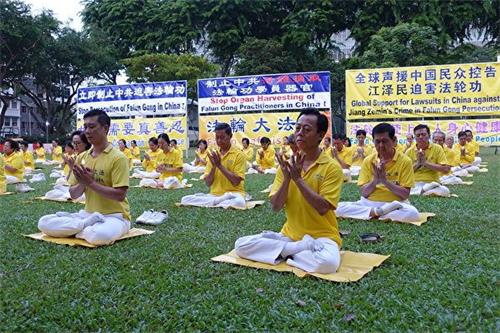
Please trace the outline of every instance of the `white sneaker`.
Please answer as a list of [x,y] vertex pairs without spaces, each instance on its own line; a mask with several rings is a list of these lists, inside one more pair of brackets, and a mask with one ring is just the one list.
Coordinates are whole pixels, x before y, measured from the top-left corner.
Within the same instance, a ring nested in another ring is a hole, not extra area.
[[165,210],[164,210],[160,212],[154,212],[151,218],[149,219],[148,224],[158,225],[162,223],[168,219],[168,212]]
[[151,218],[155,212],[153,211],[155,210],[152,209],[145,211],[136,219],[136,223],[148,223],[148,222]]
[[31,183],[37,182],[41,182],[46,180],[45,176],[42,172],[40,175],[40,173],[38,174],[34,174],[30,180],[28,181]]

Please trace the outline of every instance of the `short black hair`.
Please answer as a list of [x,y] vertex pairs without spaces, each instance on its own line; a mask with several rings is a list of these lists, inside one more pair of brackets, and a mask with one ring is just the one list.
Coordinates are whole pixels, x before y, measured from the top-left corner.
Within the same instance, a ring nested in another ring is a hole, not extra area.
[[434,135],[432,136],[441,135],[445,138],[446,138],[446,134],[444,132],[440,131],[436,131],[432,134]]
[[77,130],[71,133],[71,140],[75,135],[79,136],[79,137],[85,145],[85,150],[87,150],[91,148],[91,145],[88,140],[84,132],[80,130]]
[[260,142],[262,144],[270,144],[271,142],[271,140],[267,137],[261,137]]
[[118,141],[123,143],[126,148],[127,148],[127,144],[125,140],[123,139],[119,139]]
[[375,135],[376,134],[380,134],[387,133],[390,139],[393,140],[395,137],[395,129],[391,124],[385,123],[378,123],[372,130],[372,136],[374,139]]
[[324,115],[320,113],[317,109],[310,108],[302,110],[297,118],[297,122],[302,115],[313,115],[317,117],[317,128],[318,132],[322,132],[325,134],[328,130],[328,118]]
[[296,143],[296,139],[295,134],[291,133],[293,134],[290,134],[287,138],[289,144],[292,143]]
[[246,142],[249,146],[250,143],[250,140],[248,138],[244,138],[243,137],[242,142]]
[[459,138],[464,136],[468,136],[467,135],[466,131],[460,131],[457,136]]
[[148,142],[151,143],[155,144],[153,145],[158,145],[158,139],[154,137],[150,137],[152,138],[149,138]]
[[136,140],[131,140],[131,144],[133,144],[137,145],[137,144]]
[[169,143],[170,145],[170,139],[168,135],[169,134],[163,133],[158,135],[158,139],[162,139],[166,141],[168,145]]
[[20,144],[25,147],[28,147],[29,146],[28,142],[24,141],[23,140]]
[[359,135],[364,135],[366,138],[367,134],[366,131],[362,129],[360,129],[356,131],[356,137]]
[[196,144],[197,148],[200,144],[201,143],[202,143],[206,146],[204,147],[208,147],[208,144],[206,140],[202,139],[201,139],[197,142],[197,146]]
[[177,144],[177,140],[175,139],[171,139],[170,142],[176,144]]
[[10,147],[15,151],[19,151],[19,143],[16,141],[11,139],[7,139],[6,141],[5,139],[5,143],[10,143]]
[[224,130],[227,135],[232,136],[232,130],[229,124],[221,122],[222,123],[218,123],[215,128],[215,132],[216,131]]
[[67,141],[65,144],[65,148],[66,146],[71,148],[74,149],[74,147],[71,141]]
[[420,124],[416,126],[413,130],[414,134],[417,130],[423,129],[425,128],[426,129],[428,134],[430,135],[431,134],[429,126],[428,126],[425,124]]
[[473,134],[471,130],[468,129],[463,132],[468,133],[470,133],[472,135]]
[[106,126],[109,128],[111,123],[111,119],[110,118],[104,110],[100,109],[93,109],[95,110],[88,111],[83,117],[83,119],[91,117],[97,116],[97,120],[100,125],[102,126]]

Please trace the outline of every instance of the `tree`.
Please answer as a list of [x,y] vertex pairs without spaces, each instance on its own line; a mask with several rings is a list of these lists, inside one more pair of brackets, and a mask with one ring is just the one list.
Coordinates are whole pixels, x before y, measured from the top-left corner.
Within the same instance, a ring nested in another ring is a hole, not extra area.
[[57,29],[58,22],[48,13],[43,13],[37,16],[33,17],[30,11],[30,7],[20,1],[0,0],[0,99],[2,103],[2,107],[0,111],[0,131],[3,126],[6,111],[11,101],[20,95],[15,83],[30,73],[30,62],[33,57],[38,51],[43,39],[46,38]]
[[188,80],[188,97],[193,100],[197,98],[196,88],[198,79],[214,76],[219,67],[202,57],[189,54],[174,55],[158,54],[147,54],[123,60],[126,70],[127,75],[132,82],[154,82],[163,81]]

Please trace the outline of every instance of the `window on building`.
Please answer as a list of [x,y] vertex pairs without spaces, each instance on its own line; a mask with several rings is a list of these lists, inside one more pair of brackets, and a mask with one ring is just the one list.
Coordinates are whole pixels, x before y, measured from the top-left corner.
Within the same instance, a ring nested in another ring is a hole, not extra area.
[[10,126],[10,117],[5,117],[4,120],[4,126]]
[[17,125],[18,123],[18,118],[16,117],[12,117],[11,121],[12,123],[11,127],[12,126],[15,127],[19,126]]
[[11,102],[11,108],[16,109],[17,109],[17,101],[13,100]]

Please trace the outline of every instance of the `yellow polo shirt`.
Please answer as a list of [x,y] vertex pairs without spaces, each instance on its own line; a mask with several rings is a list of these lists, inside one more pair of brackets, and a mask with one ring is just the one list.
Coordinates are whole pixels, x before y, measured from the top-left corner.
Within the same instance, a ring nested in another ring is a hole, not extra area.
[[22,152],[23,156],[25,167],[28,167],[32,169],[35,169],[35,164],[34,160],[33,155],[30,151],[26,150],[28,151]]
[[[302,239],[307,234],[315,238],[324,237],[332,239],[341,247],[342,243],[339,233],[337,221],[334,209],[330,210],[325,215],[320,215],[306,200],[293,180],[290,180],[287,198],[285,205],[286,221],[281,230],[281,233],[295,241]],[[317,160],[311,165],[307,171],[302,171],[302,177],[308,186],[331,204],[336,209],[340,196],[343,179],[343,174],[341,168],[329,157],[325,151],[322,151]],[[283,174],[281,168],[279,168],[271,189],[270,197],[275,195],[283,182]]]
[[[439,145],[430,142],[428,148],[424,151],[425,159],[428,161],[435,164],[445,165],[449,165],[444,152],[443,148]],[[432,170],[426,167],[420,167],[419,169],[414,171],[415,182],[424,182],[428,183],[433,182],[439,182],[440,174],[438,171]],[[411,160],[414,164],[417,160],[417,145],[407,150],[406,154]]]
[[[208,149],[206,149],[202,154],[198,149],[195,153],[198,157],[201,160],[205,161],[205,163],[209,162],[208,161]],[[205,166],[206,164],[202,164],[198,162],[199,163],[195,163],[195,166]]]
[[[352,152],[349,148],[344,146],[342,150],[343,151],[337,151],[337,153],[339,156],[344,162],[345,163],[349,165],[352,165]],[[333,157],[331,148],[326,152],[335,162],[340,164],[335,157]]]
[[[227,192],[236,192],[245,195],[244,184],[246,165],[246,161],[245,156],[241,150],[233,146],[224,155],[221,155],[221,164],[229,171],[237,175],[243,180],[236,186],[231,183],[218,168],[215,171],[214,180],[210,188],[210,194],[219,196],[224,194]],[[209,174],[214,166],[209,159],[205,172],[205,177]],[[220,154],[220,149],[218,151]]]
[[358,148],[363,148],[365,158],[373,153],[374,149],[374,147],[370,145],[365,145],[362,147],[358,146],[360,145],[355,145],[351,147],[352,157],[351,156],[352,162],[351,166],[362,166],[363,160],[363,159],[357,156],[357,152]]
[[[163,151],[160,153],[157,159],[157,166],[164,164],[169,168],[182,168],[183,164],[182,153],[175,149],[174,149],[166,153]],[[162,172],[159,179],[165,179],[169,177],[177,177],[181,182],[183,174],[182,171],[177,173],[171,172]]]
[[242,151],[244,155],[247,162],[252,162],[254,158],[254,151],[252,147],[251,146],[247,146],[249,147],[245,149],[242,149]]
[[136,146],[137,147],[134,147],[130,149],[133,159],[140,159],[140,148]]
[[5,193],[6,191],[6,181],[4,165],[4,158],[3,154],[0,154],[0,193]]
[[474,153],[475,155],[480,153],[480,148],[479,144],[476,140],[472,139],[471,142],[468,142],[472,147],[474,151]]
[[145,168],[146,172],[152,172],[156,170],[157,165],[159,156],[163,153],[161,149],[157,149],[154,153],[152,150],[148,150],[147,153],[151,160],[146,160],[145,158],[142,162],[143,167]]
[[459,156],[456,151],[446,146],[443,146],[443,149],[445,153],[446,158],[448,162],[448,165],[452,166],[458,166],[459,164]]
[[39,147],[35,149],[35,153],[37,157],[38,158],[36,159],[45,160],[45,153],[46,153],[44,148],[43,147]]
[[395,149],[397,149],[395,150],[404,154],[405,145],[404,145],[397,143]]
[[462,146],[458,143],[456,143],[453,148],[458,157],[459,164],[470,164],[474,161],[475,157],[475,152],[474,147],[470,143],[466,143],[465,148],[465,156],[462,156],[461,152],[462,148]]
[[24,176],[24,164],[23,153],[21,152],[13,152],[12,154],[8,155],[4,155],[4,164],[10,166],[18,170],[16,172],[12,172],[7,170],[5,170],[5,174],[10,176],[14,176],[19,180],[23,180]]
[[[93,148],[79,154],[76,159],[76,164],[84,166],[93,170],[95,180],[102,185],[115,188],[122,187],[129,187],[129,173],[128,160],[120,150],[109,144],[102,153],[96,157],[92,157]],[[123,201],[119,202],[105,197],[95,192],[86,186],[85,191],[85,210],[90,213],[97,212],[106,215],[106,214],[121,213],[126,220],[131,220],[129,204],[127,198]],[[72,172],[68,181],[69,185],[76,185],[78,181]]]
[[[396,150],[393,159],[385,165],[386,179],[402,187],[410,188],[414,186],[414,174],[412,162],[410,158],[399,151]],[[362,186],[372,181],[373,177],[373,173],[372,164],[377,164],[376,160],[378,156],[377,151],[364,159],[358,179],[358,186]],[[377,184],[375,190],[369,195],[368,199],[374,201],[389,202],[396,201],[400,201],[401,199],[393,193],[383,184]]]
[[[262,148],[257,151],[256,158],[256,162],[263,170],[273,168],[275,167],[274,157],[275,159],[275,152],[274,148],[270,145],[267,149],[268,150],[263,150]],[[260,157],[260,152],[264,152],[264,154],[263,158]]]
[[51,157],[53,161],[63,162],[62,154],[63,154],[61,146],[56,146],[58,147],[53,148],[51,153]]

